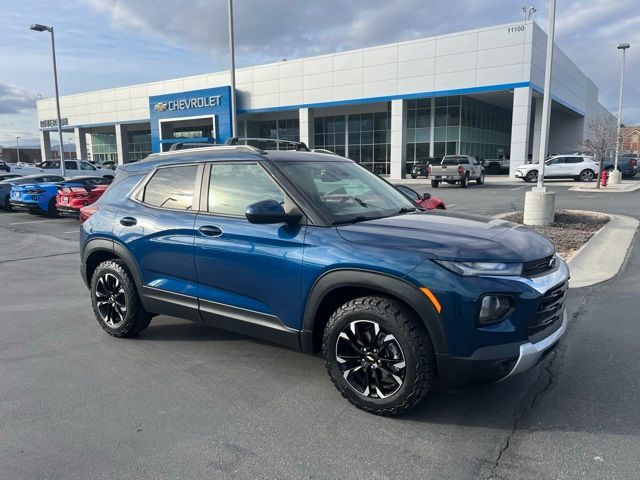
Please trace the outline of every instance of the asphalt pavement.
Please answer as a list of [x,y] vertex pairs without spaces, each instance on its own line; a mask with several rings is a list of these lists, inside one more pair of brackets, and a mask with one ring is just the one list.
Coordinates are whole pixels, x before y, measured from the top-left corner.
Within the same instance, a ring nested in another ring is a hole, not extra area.
[[[558,351],[542,366],[508,382],[450,391],[437,387],[414,411],[401,418],[380,418],[355,409],[342,399],[329,380],[321,359],[261,341],[169,317],[157,317],[137,339],[113,339],[100,329],[91,312],[88,292],[80,277],[76,221],[0,212],[0,430],[0,479],[7,479],[277,479],[397,479],[509,479],[640,478],[638,348],[640,336],[636,303],[640,293],[640,247],[636,244],[620,276],[600,286],[569,291],[570,328]],[[447,185],[434,191],[427,183],[415,189],[437,193],[454,211],[494,214],[521,208],[525,188],[491,182],[465,190]],[[609,200],[601,194],[578,194],[558,185],[557,207],[616,212],[636,217],[640,192],[620,194]]]

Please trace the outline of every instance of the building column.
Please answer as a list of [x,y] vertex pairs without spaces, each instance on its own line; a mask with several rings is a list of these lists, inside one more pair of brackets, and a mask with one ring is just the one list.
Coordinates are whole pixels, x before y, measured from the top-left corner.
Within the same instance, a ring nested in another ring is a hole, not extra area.
[[116,144],[116,148],[118,160],[118,164],[128,163],[129,159],[128,143],[127,126],[122,124],[116,124],[115,127]]
[[307,145],[311,149],[315,148],[314,125],[314,114],[313,109],[307,108],[299,108],[299,140]]
[[403,99],[391,100],[391,122],[390,131],[391,135],[390,152],[390,179],[404,179],[406,170],[406,132],[407,110],[407,102]]
[[87,150],[86,133],[86,129],[78,128],[74,128],[75,143],[76,149],[76,159],[88,160]]
[[431,104],[430,113],[430,140],[429,157],[433,158],[435,155],[435,97],[432,96],[430,106]]
[[539,163],[540,146],[542,125],[542,116],[543,98],[539,97],[534,99],[535,104],[534,119],[533,133],[532,146],[532,163]]
[[514,88],[513,99],[512,124],[511,136],[510,159],[510,178],[515,178],[515,167],[526,163],[528,158],[530,124],[530,120],[532,100],[532,93],[529,87]]
[[40,140],[41,156],[42,156],[41,160],[44,161],[52,158],[51,145],[50,132],[40,130]]

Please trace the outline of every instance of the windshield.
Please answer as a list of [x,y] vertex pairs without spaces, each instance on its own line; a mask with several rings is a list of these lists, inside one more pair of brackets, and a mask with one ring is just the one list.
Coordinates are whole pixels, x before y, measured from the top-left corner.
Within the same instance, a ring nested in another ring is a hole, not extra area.
[[310,200],[322,210],[324,214],[330,218],[333,224],[347,223],[385,217],[416,210],[417,206],[393,187],[377,176],[353,162],[341,161],[325,161],[312,162],[283,162],[278,165],[297,187],[301,189]]

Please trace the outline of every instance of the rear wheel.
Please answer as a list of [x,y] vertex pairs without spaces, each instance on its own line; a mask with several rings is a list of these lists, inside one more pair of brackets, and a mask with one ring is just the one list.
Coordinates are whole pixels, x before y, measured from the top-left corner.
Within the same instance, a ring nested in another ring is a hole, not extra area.
[[594,180],[595,174],[592,170],[588,169],[584,169],[579,175],[580,181],[585,182],[590,182]]
[[500,165],[496,163],[490,163],[487,168],[487,172],[490,174],[499,174],[501,171]]
[[8,195],[5,198],[4,209],[8,211],[12,211],[13,210],[11,205],[10,202],[10,194],[6,194]]
[[56,206],[56,197],[53,197],[49,202],[48,207],[47,214],[52,217],[56,217],[59,216]]
[[115,337],[130,337],[144,330],[149,324],[152,317],[144,308],[141,303],[135,284],[133,280],[121,261],[109,260],[101,263],[96,269],[91,281],[91,297],[94,313],[99,324],[106,332]]
[[537,170],[530,170],[526,175],[525,180],[530,183],[536,182],[538,177],[538,173]]
[[323,338],[323,353],[327,370],[336,387],[346,399],[357,407],[375,414],[384,415],[397,415],[410,409],[426,395],[432,383],[434,374],[434,357],[430,339],[420,320],[408,309],[397,301],[382,297],[371,296],[359,298],[346,303],[333,313],[326,326]]
[[411,177],[414,179],[418,178],[417,177],[417,175],[413,173],[412,172]]
[[439,187],[439,183],[441,183],[437,180],[431,180],[431,185],[433,188],[437,188]]
[[465,174],[460,181],[460,184],[461,188],[467,188],[468,186],[468,179],[469,181],[467,174]]

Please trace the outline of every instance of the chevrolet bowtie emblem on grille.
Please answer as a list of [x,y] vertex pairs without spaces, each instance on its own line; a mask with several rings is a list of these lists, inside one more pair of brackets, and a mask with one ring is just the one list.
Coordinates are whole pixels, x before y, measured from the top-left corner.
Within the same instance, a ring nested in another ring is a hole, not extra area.
[[168,103],[164,102],[159,102],[155,104],[154,109],[156,111],[161,112],[166,111],[168,107]]

